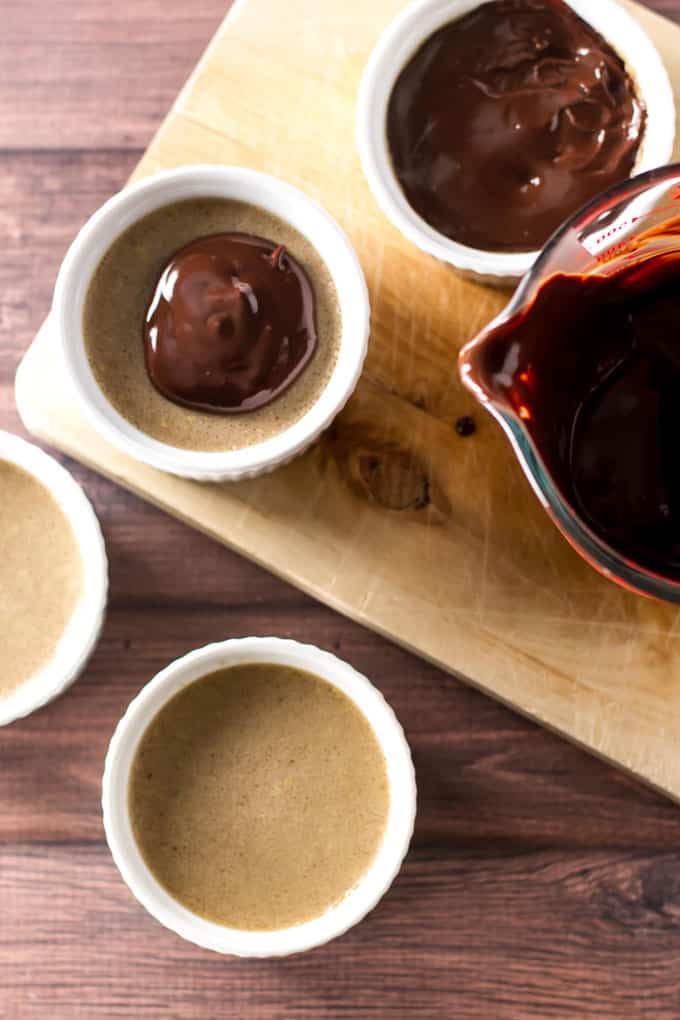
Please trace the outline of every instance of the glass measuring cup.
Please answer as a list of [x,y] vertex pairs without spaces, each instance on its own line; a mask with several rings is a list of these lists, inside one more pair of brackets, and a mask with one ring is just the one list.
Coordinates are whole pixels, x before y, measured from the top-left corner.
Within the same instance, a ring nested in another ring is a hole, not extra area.
[[[529,410],[514,398],[511,384],[499,385],[500,374],[490,372],[487,353],[503,334],[508,373],[514,380],[524,367],[517,362],[518,346],[513,347],[511,325],[530,309],[546,281],[555,275],[608,276],[662,254],[676,253],[680,256],[680,163],[637,176],[601,195],[563,225],[546,246],[530,273],[523,279],[508,306],[460,353],[459,368],[463,383],[502,426],[533,489],[550,517],[579,554],[602,574],[631,591],[680,603],[680,570],[665,572],[635,561],[608,542],[592,528],[551,469],[549,451],[536,441],[541,429],[528,429]],[[678,297],[680,301],[680,257],[678,261]],[[551,409],[545,406],[536,413],[549,414]],[[680,334],[677,342],[680,357]]]

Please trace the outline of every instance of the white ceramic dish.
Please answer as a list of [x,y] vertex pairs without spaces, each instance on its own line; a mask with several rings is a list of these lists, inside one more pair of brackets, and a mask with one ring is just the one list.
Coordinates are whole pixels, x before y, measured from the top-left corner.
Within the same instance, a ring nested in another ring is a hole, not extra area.
[[[162,924],[184,938],[200,946],[220,953],[249,957],[281,956],[309,950],[343,934],[373,909],[391,885],[400,868],[412,836],[416,807],[415,777],[410,752],[400,724],[378,690],[367,679],[338,658],[315,647],[277,638],[244,638],[211,645],[185,655],[158,674],[133,700],[114,733],[107,756],[103,780],[103,817],[108,844],[121,875],[139,902]],[[265,932],[243,931],[214,924],[187,910],[162,888],[147,867],[134,839],[128,808],[128,790],[130,771],[140,739],[156,714],[180,689],[216,669],[249,662],[267,662],[297,667],[313,673],[342,690],[362,712],[373,729],[386,759],[391,798],[385,836],[370,868],[343,900],[316,919],[287,929]]]
[[[316,203],[299,190],[275,178],[245,168],[205,165],[170,170],[130,186],[106,202],[81,229],[66,255],[56,282],[53,311],[65,361],[81,404],[93,426],[117,448],[128,455],[164,471],[202,481],[235,480],[267,472],[299,455],[326,429],[350,397],[359,378],[366,355],[370,320],[368,293],[363,272],[349,240],[334,220]],[[155,440],[130,424],[113,408],[96,382],[85,351],[82,326],[84,302],[93,273],[113,241],[134,222],[163,205],[194,197],[228,198],[250,203],[282,218],[308,239],[325,261],[335,284],[341,309],[342,329],[338,360],[330,380],[318,401],[304,416],[285,431],[248,448],[225,452],[197,452],[179,449]]]
[[[370,57],[362,79],[357,106],[357,142],[363,168],[373,195],[384,213],[403,235],[422,250],[468,274],[489,283],[506,284],[518,281],[531,267],[540,252],[509,253],[480,250],[453,241],[432,228],[409,204],[394,173],[386,136],[386,117],[389,100],[398,75],[418,49],[435,31],[482,5],[487,0],[418,0],[394,19],[383,33]],[[634,170],[639,173],[668,163],[672,156],[675,133],[675,112],[672,88],[667,73],[655,46],[634,18],[614,0],[566,0],[576,13],[606,38],[623,59],[647,107],[647,125]]]
[[71,524],[81,552],[83,567],[83,589],[72,616],[51,658],[36,674],[10,694],[0,699],[0,725],[5,725],[25,716],[53,700],[75,681],[82,671],[98,639],[103,621],[108,589],[108,572],[106,552],[100,526],[91,505],[79,485],[60,464],[37,447],[12,434],[0,431],[0,459],[18,466],[34,477],[46,487]]

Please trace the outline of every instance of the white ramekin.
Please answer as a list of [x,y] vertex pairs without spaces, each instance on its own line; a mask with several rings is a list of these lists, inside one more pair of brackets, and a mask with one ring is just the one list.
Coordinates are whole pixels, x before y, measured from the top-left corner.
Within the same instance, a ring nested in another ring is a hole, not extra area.
[[[65,360],[81,405],[94,427],[110,442],[129,456],[167,472],[203,481],[235,480],[267,472],[299,455],[326,429],[351,396],[361,373],[367,350],[370,316],[368,293],[362,268],[348,238],[329,214],[301,191],[273,177],[244,168],[204,164],[167,171],[128,187],[105,203],[82,228],[72,244],[61,267],[55,289],[53,310]],[[170,446],[148,436],[125,420],[112,406],[98,386],[88,360],[83,339],[83,309],[88,287],[97,265],[116,237],[140,218],[166,204],[194,197],[228,198],[250,203],[283,219],[309,240],[327,265],[338,294],[342,324],[339,354],[333,374],[318,401],[300,420],[281,433],[252,446],[228,452],[196,452]]]
[[0,725],[5,725],[25,716],[56,698],[80,675],[99,637],[106,607],[108,584],[108,568],[104,542],[99,524],[91,505],[79,485],[60,464],[37,447],[12,434],[0,430],[0,461],[7,461],[23,469],[46,487],[70,523],[81,553],[83,568],[83,588],[72,615],[51,659],[28,680],[7,696],[0,699]]
[[[401,726],[380,692],[362,675],[336,657],[313,646],[276,638],[243,638],[213,644],[190,653],[168,666],[144,687],[128,707],[112,738],[106,760],[103,781],[103,816],[107,840],[116,865],[134,896],[160,923],[194,944],[224,954],[246,957],[282,956],[309,950],[343,934],[374,908],[393,882],[407,853],[414,826],[416,806],[416,785],[410,751]],[[130,772],[139,742],[152,719],[178,691],[216,669],[250,662],[278,664],[301,668],[340,688],[356,705],[371,725],[385,757],[390,791],[390,806],[384,838],[368,871],[343,900],[316,919],[286,929],[264,932],[244,931],[211,923],[183,907],[158,883],[146,865],[134,838],[128,807],[128,791]]]
[[[356,129],[358,148],[364,172],[374,197],[384,213],[404,236],[423,251],[484,282],[503,285],[519,280],[531,267],[540,252],[512,253],[488,251],[469,247],[449,239],[429,225],[410,205],[395,175],[387,141],[386,123],[388,104],[398,75],[422,44],[437,30],[482,5],[487,0],[417,0],[394,19],[382,34],[370,57],[363,76],[358,97]],[[622,57],[647,107],[647,125],[634,169],[638,173],[668,163],[672,156],[675,134],[675,113],[673,93],[667,72],[653,43],[633,17],[614,0],[566,0],[576,13],[600,33]]]

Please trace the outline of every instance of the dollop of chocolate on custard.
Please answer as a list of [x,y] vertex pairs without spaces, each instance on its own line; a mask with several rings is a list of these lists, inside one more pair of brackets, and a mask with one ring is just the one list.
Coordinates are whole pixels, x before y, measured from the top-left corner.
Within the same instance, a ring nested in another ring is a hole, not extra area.
[[251,412],[273,401],[298,377],[313,356],[317,343],[313,286],[302,267],[285,248],[265,239],[241,233],[224,233],[197,239],[176,252],[163,269],[146,314],[143,333],[147,371],[154,386],[171,401],[193,408],[220,413]]

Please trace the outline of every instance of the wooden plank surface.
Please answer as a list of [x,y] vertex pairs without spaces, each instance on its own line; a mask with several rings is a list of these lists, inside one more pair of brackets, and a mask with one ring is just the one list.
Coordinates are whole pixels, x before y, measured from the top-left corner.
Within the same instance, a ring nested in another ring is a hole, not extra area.
[[[235,162],[279,174],[319,198],[349,231],[366,270],[372,302],[372,334],[364,373],[353,399],[333,427],[302,459],[266,477],[233,485],[203,486],[159,473],[116,452],[87,425],[70,390],[54,337],[43,331],[24,360],[17,380],[17,397],[30,430],[369,627],[391,637],[680,800],[680,688],[680,610],[628,594],[600,577],[575,554],[544,515],[497,425],[482,413],[459,382],[455,368],[456,351],[501,307],[508,295],[472,282],[422,254],[387,223],[370,194],[360,169],[354,141],[355,94],[370,48],[404,0],[321,6],[310,0],[245,0],[216,36],[136,170],[137,177],[186,162]],[[635,4],[631,8],[658,45],[680,98],[680,31]],[[463,440],[453,430],[456,417],[473,412],[480,426],[474,436]]]
[[[112,560],[112,603],[102,642],[85,676],[64,699],[0,735],[0,1017],[4,1020],[84,1020],[91,1017],[172,1020],[317,1020],[325,1018],[500,1020],[575,1020],[676,1020],[680,1015],[680,814],[676,808],[572,747],[312,600],[76,464],[68,463],[88,490],[102,520]],[[378,911],[346,938],[307,957],[274,963],[223,961],[178,941],[144,915],[121,884],[103,843],[98,802],[102,756],[116,720],[134,692],[168,659],[209,640],[246,633],[287,635],[335,649],[375,679],[402,717],[415,754],[422,798],[414,847],[400,882]],[[13,406],[12,381],[16,366],[47,309],[56,266],[77,227],[104,198],[123,183],[150,137],[155,113],[167,108],[202,47],[197,25],[208,35],[223,14],[223,3],[204,0],[188,27],[184,4],[119,1],[114,10],[80,0],[6,4],[0,55],[1,144],[0,221],[4,247],[0,279],[0,427],[22,431]],[[159,85],[152,111],[128,69],[138,68],[155,44],[179,55]],[[78,50],[76,87],[73,47],[88,13],[91,34]],[[16,68],[10,89],[4,75],[10,55]],[[680,2],[661,5],[680,20]],[[142,41],[136,19],[146,11]],[[130,26],[116,37],[111,24]]]

